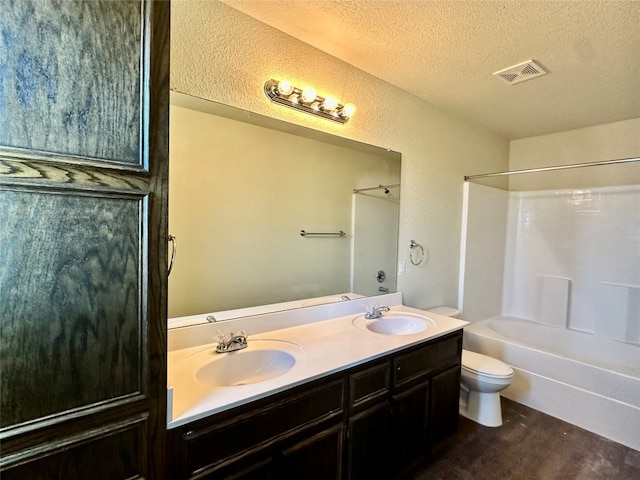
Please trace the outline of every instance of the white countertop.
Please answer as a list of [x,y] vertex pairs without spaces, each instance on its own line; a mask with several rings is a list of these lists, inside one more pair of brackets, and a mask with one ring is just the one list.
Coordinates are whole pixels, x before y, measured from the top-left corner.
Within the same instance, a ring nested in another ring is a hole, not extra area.
[[[434,321],[435,325],[420,333],[408,335],[384,335],[356,328],[353,324],[353,320],[364,313],[350,313],[344,316],[255,334],[248,328],[248,350],[269,344],[268,340],[278,341],[282,345],[289,345],[296,358],[295,366],[280,376],[264,381],[247,385],[224,387],[215,387],[197,380],[193,358],[205,359],[210,351],[215,350],[215,342],[205,344],[200,341],[195,346],[186,346],[183,341],[177,343],[178,348],[168,351],[168,386],[170,390],[168,428],[173,428],[267,396],[324,376],[346,369],[463,328],[468,322],[401,305],[394,305],[388,315],[398,311],[425,316]],[[235,355],[231,352],[218,355]],[[294,343],[303,348],[295,348]]]

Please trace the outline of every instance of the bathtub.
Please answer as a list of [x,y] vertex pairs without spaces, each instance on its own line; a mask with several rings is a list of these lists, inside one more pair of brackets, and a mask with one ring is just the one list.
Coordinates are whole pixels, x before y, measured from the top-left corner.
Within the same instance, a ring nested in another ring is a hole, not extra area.
[[513,317],[495,317],[473,323],[465,328],[464,347],[470,350],[499,358],[513,367],[515,373],[512,385],[501,393],[506,397],[640,451],[640,346],[585,333],[563,329]]

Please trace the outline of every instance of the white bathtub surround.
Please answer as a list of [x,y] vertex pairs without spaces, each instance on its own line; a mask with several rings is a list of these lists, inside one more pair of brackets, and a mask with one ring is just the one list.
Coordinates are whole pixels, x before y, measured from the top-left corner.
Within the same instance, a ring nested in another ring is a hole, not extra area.
[[[507,233],[502,314],[539,321],[583,332],[616,331],[618,336],[624,331],[625,337],[620,340],[638,340],[626,337],[626,332],[637,332],[640,324],[640,310],[636,292],[640,287],[640,185],[509,193],[509,212],[507,222]],[[612,288],[603,285],[619,285],[620,292],[612,292]],[[612,319],[616,326],[609,328]]]
[[465,328],[464,343],[465,348],[498,358],[512,366],[515,372],[512,385],[503,391],[503,396],[556,417],[640,451],[640,346],[511,317],[498,317],[474,323]]
[[[482,335],[474,334],[475,324],[464,333],[468,348],[496,357],[513,366],[516,372],[512,386],[503,392],[505,396],[640,450],[640,447],[640,286],[640,185],[510,192],[468,183],[469,214],[477,217],[467,219],[465,261],[467,265],[463,288],[463,319],[474,322],[500,316],[530,320],[495,324],[512,330],[500,338],[492,328],[485,328]],[[502,249],[504,276],[481,274],[496,266]],[[502,307],[496,309],[496,298],[484,293],[496,291],[501,295]],[[495,220],[495,211],[507,211],[502,225]]]
[[538,275],[538,310],[535,318],[541,323],[563,328],[568,328],[569,312],[570,287],[571,283],[571,279],[544,275]]
[[[401,293],[376,297],[250,317],[225,322],[173,329],[169,331],[168,387],[173,388],[173,411],[167,428],[173,428],[213,414],[360,364],[432,338],[436,338],[462,328],[466,322],[401,305]],[[253,384],[227,387],[209,385],[196,379],[193,374],[183,369],[181,364],[195,354],[216,347],[212,342],[219,331],[227,332],[247,329],[249,346],[270,342],[287,342],[293,350],[299,352],[295,366],[280,376]],[[365,312],[366,306],[386,305],[392,308],[390,314],[401,312],[430,317],[436,325],[416,334],[395,336],[379,334],[359,329],[353,325],[354,320]]]
[[522,192],[511,192],[466,182],[467,215],[463,243],[463,260],[460,293],[463,315],[466,320],[473,321],[499,315],[519,317],[585,332],[600,334],[635,343],[640,335],[640,199],[640,185]]
[[601,282],[599,286],[599,296],[601,300],[599,304],[598,321],[595,327],[595,333],[599,335],[633,344],[640,345],[640,323],[637,319],[640,308],[640,286]]

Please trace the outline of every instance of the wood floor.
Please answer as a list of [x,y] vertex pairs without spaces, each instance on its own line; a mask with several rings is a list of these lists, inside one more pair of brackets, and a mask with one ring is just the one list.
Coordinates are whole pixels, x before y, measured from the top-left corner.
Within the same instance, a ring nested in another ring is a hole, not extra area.
[[460,416],[459,431],[443,443],[431,456],[430,460],[410,473],[407,479],[420,480],[499,480],[503,479],[548,480],[640,480],[640,452],[621,445],[540,412],[503,398],[503,426],[496,428],[483,427]]

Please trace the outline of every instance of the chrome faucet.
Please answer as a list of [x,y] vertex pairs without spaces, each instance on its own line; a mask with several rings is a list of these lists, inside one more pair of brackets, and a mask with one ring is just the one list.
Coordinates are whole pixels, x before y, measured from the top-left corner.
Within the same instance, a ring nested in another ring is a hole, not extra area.
[[216,347],[216,353],[225,353],[235,351],[246,348],[248,346],[247,337],[247,331],[242,330],[235,334],[223,334],[218,336],[217,339],[218,344]]
[[386,312],[390,311],[390,308],[386,306],[379,306],[373,307],[369,306],[371,307],[367,307],[365,315],[366,320],[367,319],[376,319],[381,317],[382,316],[382,312]]

